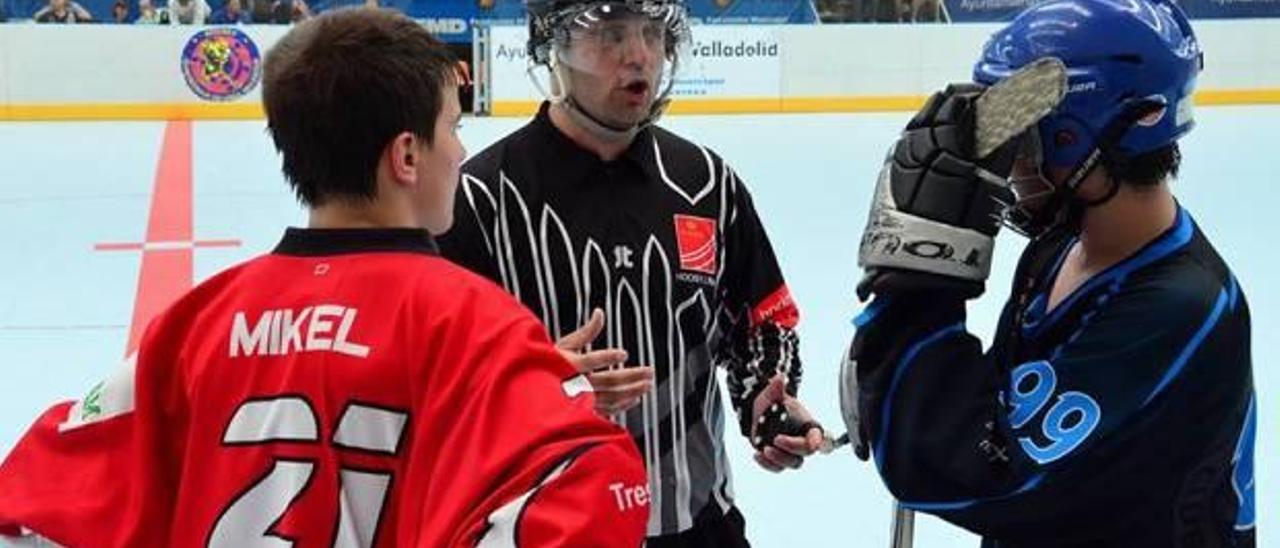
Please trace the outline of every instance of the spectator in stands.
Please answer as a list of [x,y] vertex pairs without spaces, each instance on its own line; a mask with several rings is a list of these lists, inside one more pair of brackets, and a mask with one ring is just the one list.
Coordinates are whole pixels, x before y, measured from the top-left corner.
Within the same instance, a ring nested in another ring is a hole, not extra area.
[[158,9],[153,5],[152,0],[138,0],[138,17],[135,21],[135,24],[168,24],[168,19],[167,12]]
[[271,8],[271,18],[270,22],[276,24],[287,24],[299,22],[311,16],[312,14],[309,7],[304,0],[275,0]]
[[211,19],[211,23],[222,25],[247,24],[251,22],[251,18],[249,12],[243,9],[240,0],[227,0],[225,6],[214,13]]
[[901,21],[903,11],[900,0],[871,0],[873,7],[871,14],[874,22],[888,23]]
[[293,0],[292,5],[292,22],[297,23],[311,17],[313,13],[306,2],[303,0]]
[[48,5],[38,11],[32,16],[36,23],[51,23],[68,24],[92,22],[93,16],[84,8],[72,0],[49,0]]
[[116,0],[112,6],[112,22],[119,24],[129,24],[129,9],[124,0]]
[[273,6],[271,0],[244,0],[246,9],[249,11],[252,23],[263,24],[272,22],[272,15],[271,11]]
[[364,6],[371,8],[381,8],[379,0],[364,0]]
[[292,4],[292,0],[276,0],[272,2],[270,9],[270,18],[269,22],[275,24],[288,24],[291,22]]
[[861,6],[862,2],[859,0],[817,0],[816,5],[818,12],[820,21],[827,24],[838,23],[842,23],[861,22]]
[[914,0],[914,8],[912,18],[912,22],[938,22],[942,20],[939,0]]
[[169,7],[169,17],[175,24],[194,25],[203,25],[209,17],[211,10],[206,0],[172,0]]

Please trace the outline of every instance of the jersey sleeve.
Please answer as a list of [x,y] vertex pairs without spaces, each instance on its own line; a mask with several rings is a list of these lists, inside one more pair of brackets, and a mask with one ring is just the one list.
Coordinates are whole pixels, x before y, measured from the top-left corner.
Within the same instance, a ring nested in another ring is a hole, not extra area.
[[478,544],[480,548],[492,546],[590,546],[632,548],[642,545],[648,514],[650,492],[641,469],[626,470],[625,464],[635,458],[633,452],[622,444],[606,443],[585,446],[567,456],[553,467],[544,479],[525,494],[516,498],[488,516],[486,520],[487,528]]
[[641,544],[648,517],[647,477],[633,440],[623,429],[595,415],[590,384],[555,350],[540,323],[515,300],[490,284],[476,285],[460,300],[452,325],[430,335],[440,350],[429,359],[432,366],[426,377],[426,413],[415,429],[416,454],[435,455],[416,481],[430,483],[447,477],[447,488],[425,489],[419,515],[400,521],[414,527],[418,546],[528,546],[579,545],[633,547]]
[[879,296],[860,317],[850,357],[857,362],[862,433],[870,440],[876,467],[894,495],[910,508],[932,512],[981,534],[1005,538],[1023,535],[1063,538],[1079,533],[1070,526],[1115,506],[1117,497],[1159,487],[1175,489],[1201,463],[1217,458],[1225,468],[1235,438],[1222,433],[1239,431],[1244,409],[1237,388],[1248,385],[1247,379],[1230,378],[1248,369],[1221,365],[1239,361],[1239,312],[1227,286],[1209,291],[1187,290],[1185,282],[1166,286],[1150,284],[1127,288],[1082,318],[1079,329],[1045,359],[999,367],[994,353],[984,355],[979,340],[966,330],[963,302],[930,295]]
[[787,377],[787,391],[794,396],[798,390],[802,375],[796,328],[799,321],[799,311],[785,282],[769,239],[746,188],[737,181],[737,176],[731,170],[728,175],[733,189],[725,230],[725,261],[723,277],[726,307],[730,317],[726,343],[716,357],[727,369],[731,403],[738,414],[740,430],[745,435],[749,435],[753,399],[774,375],[781,373]]
[[127,360],[112,376],[92,388],[82,400],[55,405],[39,417],[0,466],[0,534],[23,532],[67,546],[166,546],[178,474],[176,462],[184,432],[168,428],[174,424],[165,418],[172,411],[160,383],[166,382],[159,364],[168,362],[166,345],[156,321],[143,337],[136,358]]

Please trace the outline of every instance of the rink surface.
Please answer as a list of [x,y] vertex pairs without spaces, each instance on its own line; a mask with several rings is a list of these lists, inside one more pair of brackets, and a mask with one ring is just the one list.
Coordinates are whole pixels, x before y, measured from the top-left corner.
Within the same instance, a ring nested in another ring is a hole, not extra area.
[[[279,163],[260,122],[134,123],[0,123],[0,381],[0,455],[6,454],[37,414],[55,401],[78,398],[115,368],[130,345],[131,327],[174,293],[226,267],[272,248],[285,226],[301,226],[306,218],[279,176]],[[874,178],[887,147],[908,114],[882,114],[669,117],[663,125],[718,151],[748,183],[801,311],[801,352],[806,373],[800,395],[832,430],[843,431],[837,403],[837,362],[853,330],[850,320],[860,309],[851,292],[858,277],[854,256]],[[1259,547],[1277,537],[1268,518],[1280,504],[1277,480],[1266,471],[1278,453],[1274,427],[1279,422],[1280,296],[1278,247],[1280,232],[1280,169],[1274,155],[1280,107],[1219,107],[1198,109],[1199,127],[1185,139],[1183,171],[1174,191],[1234,269],[1252,309],[1254,371],[1259,394]],[[887,547],[891,501],[871,466],[844,452],[812,459],[801,470],[775,476],[755,466],[744,439],[729,442],[737,494],[755,547]],[[1023,240],[1002,234],[988,295],[970,305],[969,328],[988,342]],[[917,524],[917,548],[977,546],[976,538],[936,519],[922,517]],[[465,119],[462,134],[470,154],[524,123],[523,119]],[[144,254],[151,265],[141,277]]]

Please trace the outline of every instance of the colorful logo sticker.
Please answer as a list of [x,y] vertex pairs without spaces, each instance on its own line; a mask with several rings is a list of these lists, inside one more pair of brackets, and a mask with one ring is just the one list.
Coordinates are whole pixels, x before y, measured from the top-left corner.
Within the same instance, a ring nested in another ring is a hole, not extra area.
[[676,214],[674,219],[681,269],[715,275],[717,268],[716,221],[713,219],[694,216]]
[[235,28],[213,28],[200,31],[189,39],[182,53],[182,72],[189,87],[197,96],[210,101],[230,101],[245,95],[257,85],[261,76],[261,61],[258,49],[249,36]]

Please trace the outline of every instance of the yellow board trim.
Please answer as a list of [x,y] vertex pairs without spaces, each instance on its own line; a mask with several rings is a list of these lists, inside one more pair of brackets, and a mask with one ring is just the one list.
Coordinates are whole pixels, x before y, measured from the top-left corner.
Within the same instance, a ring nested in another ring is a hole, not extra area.
[[[884,96],[842,96],[820,97],[765,98],[674,99],[668,111],[673,114],[747,114],[770,113],[838,113],[915,111],[922,106],[927,97],[923,95],[888,95]],[[1280,104],[1280,88],[1274,89],[1208,90],[1197,92],[1195,96],[1195,104],[1200,106]],[[492,111],[494,116],[526,116],[536,112],[540,101],[495,101]]]
[[1262,104],[1275,104],[1280,103],[1280,89],[1237,89],[1235,90],[1209,90],[1197,92],[1195,96],[1196,105],[1239,105]]
[[32,104],[0,105],[0,120],[13,121],[91,121],[108,120],[119,121],[142,120],[252,120],[265,118],[261,104],[256,102],[243,103],[134,103]]
[[[236,103],[146,103],[0,104],[0,121],[191,120],[261,120],[264,116],[261,104],[256,102]],[[673,114],[727,114],[897,112],[917,110],[927,97],[913,95],[881,96],[834,96],[828,97],[677,99],[673,101],[669,111]],[[1246,89],[1206,90],[1196,93],[1196,104],[1202,106],[1280,104],[1280,88],[1272,89]],[[493,116],[527,116],[536,112],[540,101],[496,101],[493,106]]]

